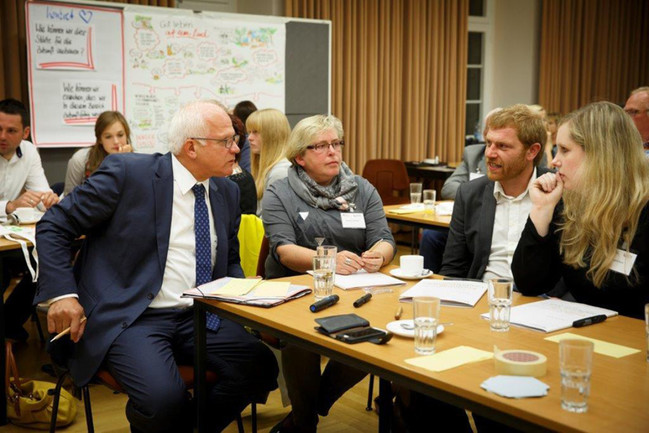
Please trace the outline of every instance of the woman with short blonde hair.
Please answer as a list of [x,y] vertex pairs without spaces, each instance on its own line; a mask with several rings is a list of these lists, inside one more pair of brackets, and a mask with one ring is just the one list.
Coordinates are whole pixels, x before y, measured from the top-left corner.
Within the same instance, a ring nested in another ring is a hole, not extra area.
[[558,153],[552,162],[558,173],[548,173],[538,178],[530,191],[533,207],[513,259],[512,270],[517,286],[523,294],[534,295],[549,291],[561,276],[577,301],[612,309],[624,315],[643,317],[643,305],[649,301],[649,167],[643,153],[640,135],[631,120],[620,107],[608,102],[598,102],[586,106],[570,114],[563,119],[557,134]]

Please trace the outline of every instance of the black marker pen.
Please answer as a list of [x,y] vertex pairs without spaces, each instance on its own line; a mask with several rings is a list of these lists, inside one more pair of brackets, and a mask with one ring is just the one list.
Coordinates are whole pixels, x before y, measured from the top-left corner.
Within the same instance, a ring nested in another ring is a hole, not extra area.
[[372,294],[371,293],[367,293],[352,303],[355,308],[358,308],[366,303],[372,298]]
[[326,297],[315,302],[309,307],[310,311],[314,313],[325,309],[334,305],[339,301],[339,296],[334,294]]
[[600,323],[606,320],[607,316],[603,314],[599,315],[577,320],[573,322],[572,326],[577,328],[578,327],[582,327],[598,323]]

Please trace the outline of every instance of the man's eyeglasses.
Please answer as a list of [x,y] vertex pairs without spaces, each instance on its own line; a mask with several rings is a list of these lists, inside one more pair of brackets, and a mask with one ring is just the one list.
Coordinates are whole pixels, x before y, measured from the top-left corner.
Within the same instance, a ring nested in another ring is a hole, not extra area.
[[233,135],[233,136],[225,139],[221,139],[205,137],[190,137],[191,139],[196,140],[201,140],[214,141],[221,145],[227,149],[231,148],[233,144],[237,144],[238,145],[240,139],[240,135]]
[[312,145],[306,146],[306,149],[310,149],[319,154],[324,152],[331,147],[335,151],[340,151],[345,144],[343,140],[337,140],[330,143],[324,142],[317,143]]
[[644,113],[649,112],[649,109],[645,110],[627,109],[624,110],[629,116],[634,117],[642,113]]

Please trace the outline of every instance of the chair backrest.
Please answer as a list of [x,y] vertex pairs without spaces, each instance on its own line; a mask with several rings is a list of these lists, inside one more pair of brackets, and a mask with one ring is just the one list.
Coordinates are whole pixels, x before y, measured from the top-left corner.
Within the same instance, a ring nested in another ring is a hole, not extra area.
[[267,257],[269,253],[269,242],[268,238],[264,235],[259,252],[258,260],[257,269],[256,275],[260,276],[265,279],[265,262]]
[[258,266],[260,247],[264,238],[264,227],[261,219],[255,215],[249,214],[242,214],[238,235],[240,252],[241,266],[246,277],[255,276]]
[[370,182],[377,190],[382,200],[384,205],[398,204],[403,203],[410,203],[410,197],[395,195],[395,192],[400,194],[404,191],[408,190],[410,182],[405,164],[401,160],[389,159],[375,159],[373,160],[368,160],[365,165],[363,171],[362,176]]

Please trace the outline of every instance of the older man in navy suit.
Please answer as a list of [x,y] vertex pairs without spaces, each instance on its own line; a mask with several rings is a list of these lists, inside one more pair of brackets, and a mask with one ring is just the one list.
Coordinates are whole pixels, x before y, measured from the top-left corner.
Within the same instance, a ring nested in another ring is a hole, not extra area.
[[[223,177],[231,174],[238,143],[229,117],[222,108],[211,102],[196,102],[182,108],[172,119],[169,130],[170,153],[163,155],[126,154],[108,156],[95,174],[43,217],[37,228],[37,242],[40,259],[39,286],[35,302],[49,301],[48,330],[53,333],[71,326],[71,339],[77,344],[69,366],[77,384],[87,384],[102,362],[129,394],[126,415],[133,431],[160,432],[192,431],[192,418],[186,390],[176,364],[193,362],[192,300],[181,298],[182,292],[206,279],[227,276],[244,277],[240,266],[237,234],[240,220],[238,187]],[[239,325],[228,320],[208,317],[208,368],[216,372],[219,380],[210,392],[214,431],[221,431],[250,402],[276,387],[277,365],[272,352]],[[71,242],[83,234],[86,238],[73,270],[70,264]]]

